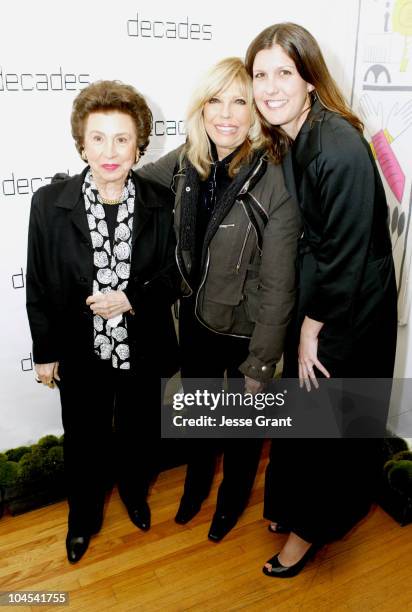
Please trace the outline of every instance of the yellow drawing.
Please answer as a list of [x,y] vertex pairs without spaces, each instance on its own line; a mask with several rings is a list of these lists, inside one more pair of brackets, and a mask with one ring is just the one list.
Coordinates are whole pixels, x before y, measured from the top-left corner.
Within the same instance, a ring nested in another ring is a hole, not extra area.
[[409,60],[408,56],[409,54],[410,38],[412,35],[412,0],[396,0],[396,1],[392,18],[392,23],[393,31],[399,33],[405,37],[403,53],[400,68],[400,72],[406,72]]

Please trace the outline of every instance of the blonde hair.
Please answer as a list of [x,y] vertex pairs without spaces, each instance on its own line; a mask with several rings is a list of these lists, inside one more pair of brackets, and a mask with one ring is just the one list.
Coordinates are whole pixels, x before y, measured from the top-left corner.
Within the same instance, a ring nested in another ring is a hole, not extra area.
[[262,146],[263,142],[260,124],[253,102],[252,80],[248,73],[242,60],[237,57],[230,57],[220,61],[209,70],[195,91],[189,104],[186,120],[187,134],[187,140],[185,150],[185,155],[197,171],[202,179],[206,179],[209,175],[212,162],[213,162],[210,141],[204,125],[203,114],[204,106],[210,99],[229,87],[233,83],[238,83],[250,110],[251,118],[251,126],[247,137],[240,149],[229,165],[229,176],[233,177],[239,170],[241,165],[250,158],[253,151]]
[[[261,50],[270,49],[274,44],[279,45],[286,54],[295,64],[298,72],[304,81],[314,86],[314,90],[309,94],[312,103],[317,98],[323,107],[342,116],[356,129],[362,134],[363,128],[362,122],[351,110],[338,86],[329,71],[318,43],[309,31],[297,24],[287,22],[270,26],[261,32],[252,42],[247,50],[245,63],[249,74],[253,77],[253,64],[256,56]],[[271,157],[277,164],[281,161],[292,141],[280,126],[271,125],[259,112],[263,133],[266,139],[266,146]]]

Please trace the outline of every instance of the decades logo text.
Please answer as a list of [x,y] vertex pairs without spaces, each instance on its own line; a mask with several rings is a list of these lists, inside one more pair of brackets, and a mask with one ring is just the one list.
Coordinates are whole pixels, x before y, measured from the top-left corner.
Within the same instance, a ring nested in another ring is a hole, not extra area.
[[[52,180],[52,176],[37,177],[23,177],[15,176],[14,172],[13,172],[5,178],[0,176],[0,196],[32,195],[38,188],[45,184],[49,184]],[[70,175],[70,171],[68,169],[66,174]]]
[[160,137],[165,136],[186,136],[186,131],[185,122],[182,120],[168,120],[154,119],[153,124],[153,128],[150,136]]
[[82,89],[90,83],[90,74],[83,73],[81,74],[66,72],[61,67],[53,73],[17,73],[9,72],[0,67],[0,92],[13,91],[74,91]]
[[194,23],[187,17],[178,22],[157,20],[141,19],[137,11],[135,19],[129,19],[127,22],[127,32],[129,37],[154,38],[163,38],[189,40],[212,40],[212,24],[206,24]]

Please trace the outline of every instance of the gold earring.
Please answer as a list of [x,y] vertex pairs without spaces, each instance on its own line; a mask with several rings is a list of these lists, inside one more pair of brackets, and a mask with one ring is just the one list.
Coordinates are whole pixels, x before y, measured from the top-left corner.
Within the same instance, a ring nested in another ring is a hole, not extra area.
[[140,153],[139,148],[136,152],[135,163],[137,163],[138,162],[140,157]]
[[88,161],[87,158],[84,148],[81,153],[81,158],[86,162]]

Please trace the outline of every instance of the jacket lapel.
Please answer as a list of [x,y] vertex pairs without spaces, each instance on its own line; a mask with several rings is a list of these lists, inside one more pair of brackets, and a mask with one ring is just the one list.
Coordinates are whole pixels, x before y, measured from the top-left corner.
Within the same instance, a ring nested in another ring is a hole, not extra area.
[[212,215],[212,217],[207,227],[204,238],[204,242],[202,251],[201,264],[203,266],[206,260],[208,248],[221,223],[231,209],[237,201],[237,197],[244,193],[249,192],[264,173],[266,169],[267,163],[263,158],[260,152],[257,152],[254,157],[251,163],[242,167],[229,186],[221,196]]
[[311,110],[296,139],[292,146],[293,159],[295,170],[302,172],[321,151],[321,132],[320,128],[324,113],[323,107],[316,101],[313,105]]
[[77,203],[73,209],[70,216],[73,223],[85,239],[86,238],[90,243],[90,230],[88,224],[84,205],[84,201],[81,195]]
[[69,211],[69,216],[72,222],[85,239],[90,243],[90,232],[87,221],[82,190],[83,181],[88,169],[88,167],[81,173],[68,180],[60,196],[56,202],[57,207],[65,209]]
[[295,181],[295,173],[293,165],[293,158],[291,149],[289,149],[287,153],[284,157],[282,161],[282,166],[285,182],[286,187],[289,193],[294,199],[297,203],[299,200],[297,194],[296,186]]
[[139,177],[133,172],[133,179],[135,186],[135,197],[134,216],[132,242],[132,248],[141,233],[153,215],[153,210],[162,206],[162,204],[156,195],[155,190],[151,187],[149,182]]

